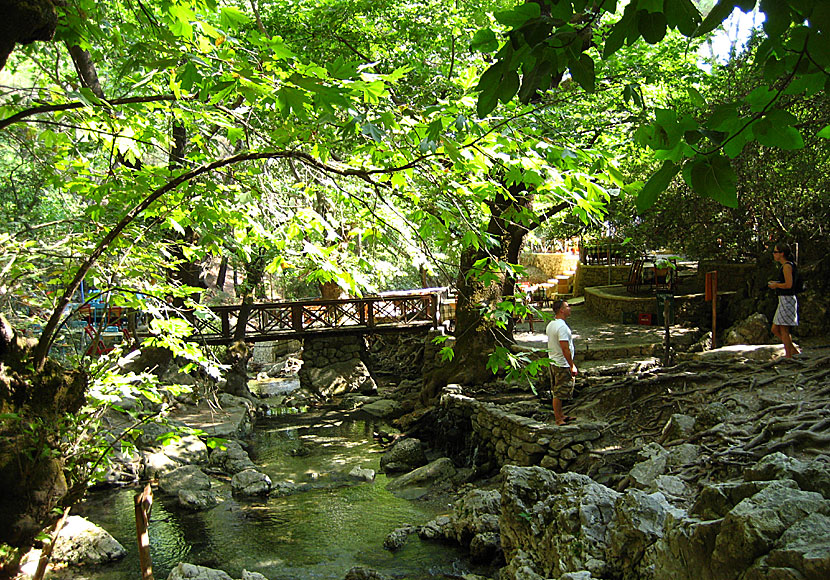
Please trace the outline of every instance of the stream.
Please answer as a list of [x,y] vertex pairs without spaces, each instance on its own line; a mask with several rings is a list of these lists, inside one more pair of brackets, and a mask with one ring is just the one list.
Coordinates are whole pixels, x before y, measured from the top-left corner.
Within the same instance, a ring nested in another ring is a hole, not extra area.
[[[292,414],[259,421],[249,445],[251,458],[275,483],[289,481],[301,486],[302,490],[284,497],[271,497],[260,500],[236,500],[230,496],[230,478],[212,478],[226,500],[211,510],[193,513],[178,508],[174,499],[156,493],[150,521],[151,553],[156,580],[165,579],[176,564],[182,561],[223,570],[238,579],[244,569],[261,573],[270,580],[323,579],[341,580],[352,566],[367,566],[389,577],[417,580],[456,576],[472,569],[466,559],[455,547],[420,540],[417,534],[411,534],[402,549],[393,553],[383,548],[384,538],[397,527],[424,524],[452,507],[428,496],[415,500],[401,498],[384,489],[388,478],[378,470],[382,449],[372,438],[374,422],[323,413],[318,418]],[[136,489],[94,491],[73,513],[83,516],[109,531],[129,552],[124,560],[101,567],[73,568],[71,578],[83,580],[132,580],[140,574],[135,536],[133,497]],[[355,480],[347,475],[355,466],[375,470],[378,474],[373,482]]]

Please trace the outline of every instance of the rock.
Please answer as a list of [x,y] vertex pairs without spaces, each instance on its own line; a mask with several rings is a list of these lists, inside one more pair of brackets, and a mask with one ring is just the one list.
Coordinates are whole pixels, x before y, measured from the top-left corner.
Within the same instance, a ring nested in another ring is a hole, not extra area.
[[232,493],[234,496],[251,497],[268,495],[272,487],[272,483],[268,475],[254,469],[247,469],[236,474],[232,477],[231,484]]
[[669,475],[659,475],[655,480],[655,490],[667,496],[678,498],[682,498],[689,494],[689,489],[683,480],[677,476]]
[[501,542],[500,535],[496,532],[487,532],[477,534],[472,538],[469,544],[469,550],[470,556],[473,562],[477,562],[490,564],[502,558]]
[[301,490],[301,486],[293,482],[287,481],[272,483],[272,487],[269,495],[273,497],[283,497],[291,495]]
[[610,566],[617,570],[633,570],[638,566],[648,547],[664,535],[664,523],[671,512],[682,515],[682,511],[672,508],[661,493],[647,494],[639,490],[630,489],[614,504],[615,516],[609,527],[607,537],[608,546],[605,557]]
[[181,466],[181,464],[175,461],[162,452],[148,452],[143,454],[142,459],[142,477],[145,479],[157,479]]
[[747,571],[744,577],[748,580],[758,580],[777,577],[795,577],[794,570],[802,573],[804,578],[819,580],[830,577],[830,518],[821,514],[811,514],[788,529],[783,533],[771,551],[759,562]]
[[666,442],[682,439],[687,439],[694,434],[695,418],[687,415],[679,414],[673,414],[664,427],[662,433],[662,440]]
[[696,431],[702,431],[708,429],[726,420],[730,417],[731,413],[727,407],[722,402],[712,402],[700,407],[697,414]]
[[173,568],[167,578],[167,580],[233,580],[227,573],[221,570],[213,569],[186,563],[180,563]]
[[820,492],[824,498],[830,499],[830,465],[823,461],[801,461],[778,452],[764,457],[754,466],[748,469],[743,476],[746,481],[756,481],[786,479],[793,479],[802,490]]
[[400,417],[404,412],[403,407],[398,401],[387,399],[382,399],[363,405],[361,409],[365,412],[375,417],[383,419],[394,419]]
[[387,577],[372,569],[360,566],[350,568],[343,580],[387,580]]
[[355,467],[349,471],[348,475],[353,478],[369,482],[374,481],[375,477],[375,471],[371,469],[359,467]]
[[409,535],[415,532],[416,528],[413,526],[405,526],[394,530],[388,534],[384,541],[384,548],[390,551],[396,551],[403,547]]
[[428,540],[437,540],[451,538],[452,536],[452,522],[449,516],[440,516],[420,527],[418,531],[420,538]]
[[260,573],[256,572],[251,572],[247,570],[243,569],[241,575],[241,580],[268,580],[267,577]]
[[211,486],[209,477],[199,468],[193,465],[187,465],[178,468],[162,476],[159,481],[159,488],[162,492],[177,496],[181,489],[194,490],[209,490]]
[[764,315],[760,313],[756,313],[743,320],[738,322],[726,331],[724,341],[724,346],[737,345],[759,345],[768,344],[772,336],[770,330],[770,324],[768,318]]
[[474,536],[486,533],[498,533],[499,529],[498,518],[501,511],[501,496],[497,490],[488,491],[474,489],[463,496],[455,505],[453,509],[451,529],[452,539],[466,547]]
[[164,454],[180,464],[206,463],[208,458],[207,446],[202,440],[193,435],[184,435],[186,436],[175,437],[168,441],[162,448]]
[[380,469],[386,473],[407,472],[424,465],[428,463],[421,441],[413,438],[405,438],[396,442],[380,459]]
[[[761,481],[759,482],[727,482],[708,485],[703,487],[697,497],[694,504],[690,510],[690,514],[708,520],[713,520],[723,518],[739,503],[745,499],[751,497],[763,489],[774,483],[773,481]],[[789,480],[783,480],[777,485],[783,485],[798,489],[796,482]]]
[[389,481],[385,488],[389,490],[400,490],[407,487],[419,486],[422,487],[430,486],[449,479],[455,475],[456,471],[453,462],[448,458],[444,457],[436,460],[426,465],[409,472]]
[[581,571],[577,572],[573,572],[564,574],[560,576],[559,580],[591,580],[593,577],[590,571]]
[[308,389],[323,399],[328,399],[335,396],[356,391],[363,393],[372,393],[377,391],[377,386],[365,364],[359,359],[348,360],[330,363],[323,367],[314,367],[304,364],[299,374],[302,386]]
[[202,490],[180,489],[178,493],[179,504],[183,507],[195,511],[203,511],[216,506],[219,502],[219,496],[212,490]]
[[557,474],[539,467],[520,467],[508,465],[502,468],[502,508],[499,524],[508,577],[525,577],[559,578],[563,573],[586,570],[598,577],[608,577],[606,572],[608,565],[604,559],[607,546],[606,532],[615,514],[614,506],[620,494],[595,482],[586,476],[573,473]]
[[238,441],[232,440],[228,440],[211,451],[209,458],[209,465],[217,467],[221,469],[226,473],[232,475],[248,469],[255,469],[256,465],[251,461],[248,454],[242,447]]
[[[724,578],[737,578],[741,572],[751,566],[756,559],[764,555],[781,543],[779,540],[786,530],[813,514],[830,517],[830,503],[817,493],[798,490],[775,482],[751,497],[743,500],[724,517],[711,557],[711,564],[713,569],[732,572],[719,574]],[[830,550],[830,538],[825,538],[825,546]]]
[[126,554],[125,548],[106,531],[98,526],[79,516],[69,516],[60,532],[51,556],[52,561],[78,566],[111,562],[123,558]]
[[632,483],[642,489],[656,489],[656,478],[665,473],[668,464],[669,452],[656,443],[650,443],[644,447],[640,454],[646,460],[636,463],[629,473]]
[[684,444],[673,446],[667,449],[669,454],[667,460],[667,465],[671,467],[681,467],[696,462],[699,456],[699,446],[693,444],[685,443]]

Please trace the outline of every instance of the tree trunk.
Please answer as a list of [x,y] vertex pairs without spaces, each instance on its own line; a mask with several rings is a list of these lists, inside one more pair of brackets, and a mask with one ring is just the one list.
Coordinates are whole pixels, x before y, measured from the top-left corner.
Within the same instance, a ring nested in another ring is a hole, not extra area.
[[493,378],[493,373],[486,366],[487,360],[499,345],[508,346],[514,342],[513,335],[514,321],[510,320],[506,328],[501,328],[483,316],[484,312],[495,307],[504,300],[512,300],[515,293],[515,276],[500,271],[496,281],[482,281],[480,275],[484,272],[476,263],[485,258],[489,264],[516,264],[524,237],[529,230],[526,226],[506,218],[520,211],[531,209],[532,196],[520,184],[509,187],[510,196],[500,196],[490,204],[492,216],[486,232],[490,238],[499,241],[495,247],[468,248],[462,252],[457,283],[456,327],[455,358],[450,362],[437,368],[425,379],[420,401],[426,405],[435,400],[443,387],[450,383],[472,384],[485,382]]

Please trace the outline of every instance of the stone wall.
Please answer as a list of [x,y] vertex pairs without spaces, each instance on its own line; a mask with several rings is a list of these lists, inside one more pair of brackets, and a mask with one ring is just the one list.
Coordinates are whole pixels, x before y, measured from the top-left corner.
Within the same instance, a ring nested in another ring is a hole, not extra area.
[[367,357],[365,339],[361,336],[342,335],[344,336],[308,337],[303,340],[302,363],[299,373],[300,384],[322,398],[327,399],[333,396],[355,391],[366,393],[376,392],[377,387],[364,361]]
[[544,272],[549,279],[562,274],[567,271],[572,271],[576,269],[579,262],[579,257],[577,254],[563,253],[525,253],[520,258],[520,264],[527,266],[532,266],[538,268]]
[[621,284],[628,281],[630,269],[630,265],[587,265],[579,262],[575,277],[574,286],[574,296],[580,296],[584,294],[584,289],[589,287],[602,286],[617,284]]
[[541,423],[530,418],[508,412],[498,405],[482,402],[459,394],[457,386],[449,385],[441,397],[438,407],[438,423],[444,428],[440,438],[447,448],[443,450],[451,455],[457,463],[470,464],[485,472],[493,471],[507,464],[523,466],[538,465],[557,472],[567,472],[576,459],[586,454],[592,447],[592,442],[600,438],[604,424],[587,422],[563,426]]
[[754,272],[758,267],[754,264],[749,264],[721,263],[713,261],[701,260],[698,265],[697,279],[696,283],[702,292],[705,287],[705,276],[707,272],[714,271],[718,271],[718,291],[737,291],[743,289]]

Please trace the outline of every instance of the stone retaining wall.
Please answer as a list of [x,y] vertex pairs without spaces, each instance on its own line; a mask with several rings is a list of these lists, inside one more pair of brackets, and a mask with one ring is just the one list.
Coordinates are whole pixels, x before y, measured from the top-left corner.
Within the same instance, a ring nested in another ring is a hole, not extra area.
[[592,449],[592,442],[600,438],[603,424],[587,422],[564,426],[542,423],[529,418],[507,412],[497,405],[483,402],[459,394],[457,386],[449,385],[441,397],[438,407],[438,423],[442,426],[444,436],[439,438],[447,448],[442,450],[449,453],[457,463],[473,465],[485,472],[493,471],[507,464],[523,466],[538,465],[557,472],[567,472],[576,459]]
[[521,265],[536,267],[543,271],[550,279],[562,274],[567,271],[575,270],[579,261],[579,257],[577,254],[563,253],[525,253],[520,258]]
[[574,296],[583,296],[585,288],[598,286],[602,286],[625,283],[629,280],[630,265],[587,265],[579,262],[576,272],[574,284]]
[[757,270],[757,265],[744,263],[740,264],[733,264],[711,261],[701,260],[698,265],[697,279],[696,283],[700,289],[705,288],[705,276],[707,272],[714,271],[718,271],[718,291],[737,291],[742,289],[746,284],[755,270]]

